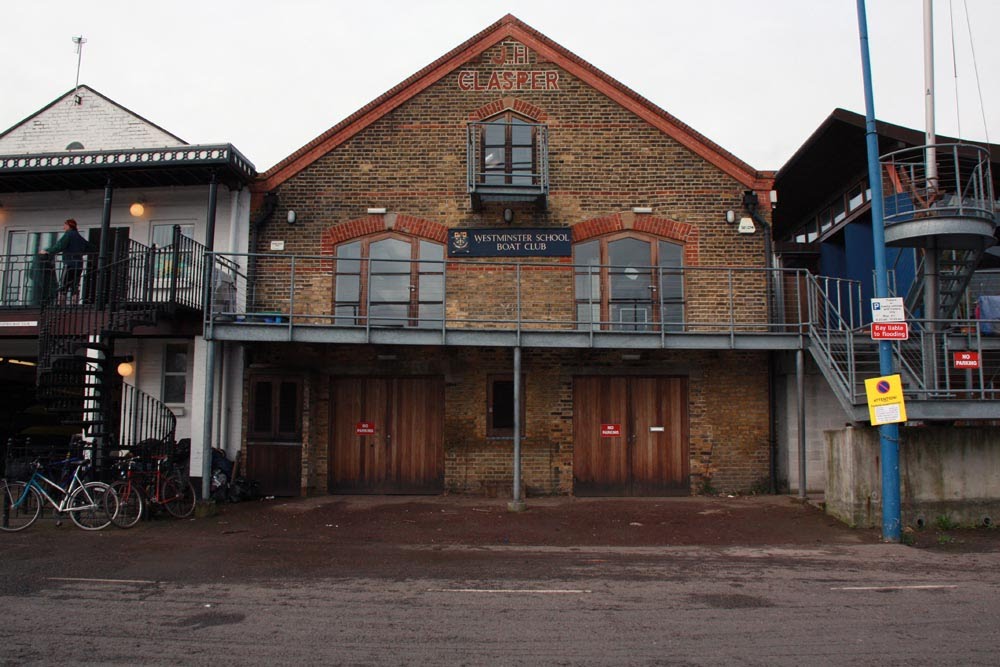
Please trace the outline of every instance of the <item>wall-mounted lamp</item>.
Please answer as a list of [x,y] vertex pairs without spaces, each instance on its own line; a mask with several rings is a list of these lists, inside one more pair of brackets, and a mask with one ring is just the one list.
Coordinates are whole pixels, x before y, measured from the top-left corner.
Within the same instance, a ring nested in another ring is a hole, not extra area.
[[129,210],[130,216],[138,218],[144,214],[145,210],[144,206],[145,200],[140,197],[135,202],[130,205]]
[[509,208],[505,208],[502,213],[503,221],[507,224],[511,224],[514,219],[514,211]]
[[387,213],[387,208],[383,207],[369,207],[366,212],[370,215],[378,215]]
[[133,374],[135,369],[132,356],[127,356],[117,366],[118,375],[124,378],[129,377]]
[[652,207],[644,206],[636,206],[632,208],[632,212],[638,214],[649,214],[653,212]]
[[286,217],[287,223],[290,225],[294,225],[297,221],[297,213],[293,210],[288,210]]
[[725,219],[727,223],[732,224],[736,222],[736,215],[734,210],[727,210],[725,215]]

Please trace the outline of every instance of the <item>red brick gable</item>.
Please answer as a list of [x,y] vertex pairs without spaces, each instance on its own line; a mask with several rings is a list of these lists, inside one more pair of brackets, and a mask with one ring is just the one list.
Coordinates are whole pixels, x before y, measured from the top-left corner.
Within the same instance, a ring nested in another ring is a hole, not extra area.
[[760,191],[770,190],[773,184],[773,173],[757,171],[670,114],[513,16],[509,14],[393,88],[283,160],[262,175],[252,189],[257,192],[266,192],[274,189],[370,125],[460,67],[480,57],[482,53],[504,39],[514,39],[534,51],[539,59],[552,63],[608,97],[749,188]]

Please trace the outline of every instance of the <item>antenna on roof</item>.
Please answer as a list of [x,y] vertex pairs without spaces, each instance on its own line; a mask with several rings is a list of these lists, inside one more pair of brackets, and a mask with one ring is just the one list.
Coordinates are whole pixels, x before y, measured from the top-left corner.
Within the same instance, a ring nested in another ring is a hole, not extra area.
[[76,50],[78,57],[76,77],[75,88],[78,92],[75,96],[75,103],[79,106],[82,102],[82,98],[79,94],[79,82],[83,45],[88,41],[81,35],[72,37],[72,41],[76,46]]

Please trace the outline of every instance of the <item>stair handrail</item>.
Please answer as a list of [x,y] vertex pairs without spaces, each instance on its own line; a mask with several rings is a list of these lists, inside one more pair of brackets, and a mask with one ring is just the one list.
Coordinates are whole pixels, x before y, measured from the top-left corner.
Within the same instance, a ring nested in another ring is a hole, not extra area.
[[119,449],[127,449],[147,440],[154,439],[162,443],[173,442],[176,434],[177,419],[175,414],[160,400],[130,384],[122,383],[120,422],[121,427],[116,440],[112,446]]

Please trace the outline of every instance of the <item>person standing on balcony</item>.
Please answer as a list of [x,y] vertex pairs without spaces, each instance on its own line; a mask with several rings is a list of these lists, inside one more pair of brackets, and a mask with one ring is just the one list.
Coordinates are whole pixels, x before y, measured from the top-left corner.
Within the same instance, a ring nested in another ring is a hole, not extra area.
[[83,261],[84,253],[89,249],[89,242],[78,232],[77,223],[74,219],[67,219],[63,225],[63,234],[55,244],[40,253],[44,255],[63,253],[63,271],[58,290],[60,301],[65,300],[72,301],[78,291],[83,268]]

